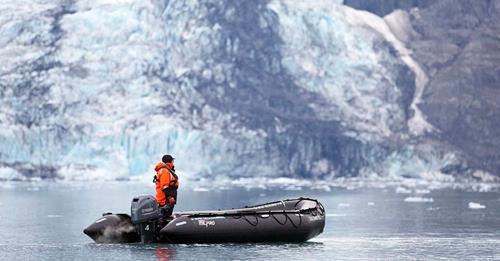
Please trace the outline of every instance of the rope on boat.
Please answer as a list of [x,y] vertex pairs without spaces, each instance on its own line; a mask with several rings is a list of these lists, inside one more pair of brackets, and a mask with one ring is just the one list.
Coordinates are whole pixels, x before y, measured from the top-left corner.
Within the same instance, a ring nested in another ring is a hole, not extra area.
[[[248,208],[252,208],[275,204],[278,203],[282,203],[285,208],[286,206],[285,201],[293,201],[297,200],[294,206],[295,210],[290,210],[274,211],[270,210],[266,211],[241,212],[231,213],[209,213],[193,214],[188,217],[199,217],[222,216],[229,216],[235,219],[239,219],[244,218],[244,220],[252,226],[257,226],[259,222],[259,218],[266,219],[272,217],[280,225],[285,226],[289,219],[292,226],[296,229],[302,225],[302,214],[311,214],[313,217],[318,215],[323,216],[325,212],[323,205],[315,199],[305,198],[300,198],[296,199],[289,199],[258,205],[251,207],[245,207]],[[304,200],[308,200],[313,201],[316,203],[315,207],[304,209],[297,209],[297,205]],[[299,222],[297,225],[289,215],[299,215]],[[275,215],[278,214],[285,216],[285,221],[283,222],[278,219]],[[248,217],[253,215],[256,221],[251,221]]]
[[[256,223],[252,223],[247,217],[247,215],[242,216],[244,217],[245,221],[247,221],[250,225],[255,226],[257,226],[259,222],[258,216],[256,215],[254,216],[256,221],[254,222]],[[241,219],[241,216],[240,217]]]
[[297,228],[301,226],[302,222],[302,216],[300,212],[298,213],[299,219],[300,220],[298,225],[293,222],[292,218],[284,211],[281,213],[285,216],[285,220],[282,224],[279,220],[274,214],[270,213],[269,215],[273,217],[278,224],[282,225],[286,225],[287,221],[289,220],[293,227],[297,229]]

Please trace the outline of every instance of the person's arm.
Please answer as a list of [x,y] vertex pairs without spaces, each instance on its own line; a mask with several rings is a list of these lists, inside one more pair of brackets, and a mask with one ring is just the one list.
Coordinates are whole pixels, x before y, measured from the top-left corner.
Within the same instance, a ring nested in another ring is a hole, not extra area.
[[161,188],[165,195],[167,204],[173,205],[174,203],[175,205],[175,200],[173,196],[172,198],[172,188],[169,187],[169,186],[171,179],[170,173],[169,170],[165,169],[162,169],[162,175]]
[[161,169],[160,172],[161,172],[160,179],[160,188],[163,190],[168,187],[168,186],[170,182],[170,174],[168,170],[166,169]]

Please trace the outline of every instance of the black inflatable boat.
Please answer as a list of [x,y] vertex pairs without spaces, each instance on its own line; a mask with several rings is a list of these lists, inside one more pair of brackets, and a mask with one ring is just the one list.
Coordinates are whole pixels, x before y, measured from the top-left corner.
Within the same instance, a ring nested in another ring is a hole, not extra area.
[[302,242],[314,237],[323,232],[325,224],[325,212],[321,203],[314,199],[304,198],[290,199],[237,209],[193,212],[178,212],[173,214],[173,218],[164,225],[160,224],[159,209],[153,196],[139,196],[132,199],[131,215],[106,213],[83,231],[97,243],[131,243],[135,242],[150,243],[156,242],[173,243],[212,243],[235,242]]

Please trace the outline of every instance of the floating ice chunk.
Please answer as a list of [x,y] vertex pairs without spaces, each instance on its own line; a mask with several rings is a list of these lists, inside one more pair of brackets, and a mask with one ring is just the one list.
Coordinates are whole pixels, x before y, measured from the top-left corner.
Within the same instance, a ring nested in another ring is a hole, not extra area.
[[52,214],[47,215],[48,218],[57,218],[64,217],[62,215]]
[[332,214],[326,214],[327,217],[344,217],[348,215],[344,213],[337,213],[339,214],[335,213],[330,213]]
[[313,184],[312,189],[319,190],[327,191],[327,192],[331,191],[331,189],[329,185],[323,184],[317,184],[319,185],[314,185]]
[[424,189],[418,189],[414,191],[418,194],[429,194],[430,192],[430,190]]
[[203,187],[195,187],[193,190],[197,192],[205,192],[209,191],[207,188]]
[[468,204],[468,208],[471,209],[484,209],[487,207],[484,205],[479,204],[481,203],[470,202]]
[[408,197],[403,200],[406,202],[434,202],[433,198],[417,197]]
[[367,205],[369,206],[373,206],[376,204],[373,202],[368,202]]
[[396,193],[405,194],[410,194],[412,191],[409,189],[402,187],[397,187],[395,191]]
[[277,185],[284,185],[297,184],[301,182],[297,179],[290,178],[284,177],[280,177],[282,178],[276,178],[271,180],[269,183]]
[[338,206],[340,208],[346,208],[350,207],[350,204],[348,203],[339,203]]
[[288,186],[284,187],[285,190],[294,191],[298,191],[302,190],[302,187],[293,185]]

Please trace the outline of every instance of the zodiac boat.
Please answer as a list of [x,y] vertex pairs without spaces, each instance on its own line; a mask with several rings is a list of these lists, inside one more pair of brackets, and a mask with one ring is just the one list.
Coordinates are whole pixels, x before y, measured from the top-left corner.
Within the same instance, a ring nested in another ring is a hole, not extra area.
[[305,198],[289,199],[236,209],[190,212],[176,212],[166,221],[162,221],[160,211],[154,197],[148,195],[132,198],[131,215],[106,213],[83,231],[97,243],[132,243],[136,242],[149,243],[215,243],[238,242],[302,242],[312,238],[322,233],[325,225],[325,210],[321,203],[314,199]]

